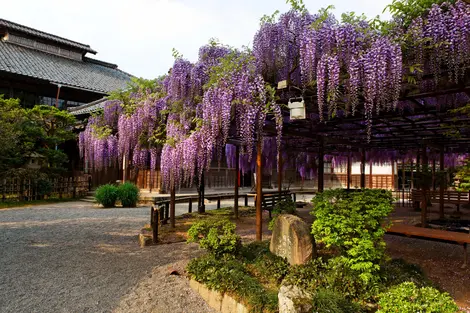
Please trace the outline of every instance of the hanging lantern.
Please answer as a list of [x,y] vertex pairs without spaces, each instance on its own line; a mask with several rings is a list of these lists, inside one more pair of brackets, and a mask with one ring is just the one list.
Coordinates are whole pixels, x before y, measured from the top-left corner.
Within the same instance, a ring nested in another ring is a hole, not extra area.
[[302,97],[298,98],[293,98],[289,99],[288,106],[290,110],[290,118],[291,120],[304,119],[306,118],[306,114],[305,105],[304,99]]

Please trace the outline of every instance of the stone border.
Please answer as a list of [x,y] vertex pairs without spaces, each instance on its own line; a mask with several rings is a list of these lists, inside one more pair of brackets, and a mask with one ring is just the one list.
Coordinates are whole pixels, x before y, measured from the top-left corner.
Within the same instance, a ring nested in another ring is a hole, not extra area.
[[206,286],[192,279],[190,279],[189,283],[191,288],[195,291],[198,292],[210,307],[222,313],[247,313],[249,312],[248,308],[244,305],[238,302],[230,296],[217,291],[208,289]]

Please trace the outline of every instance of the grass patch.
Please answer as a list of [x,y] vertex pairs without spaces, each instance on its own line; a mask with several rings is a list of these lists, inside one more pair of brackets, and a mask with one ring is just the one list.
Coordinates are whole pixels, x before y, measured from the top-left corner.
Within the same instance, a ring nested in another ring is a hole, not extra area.
[[[159,228],[159,238],[161,243],[170,243],[183,241],[187,240],[187,233],[190,227],[196,222],[204,220],[217,222],[224,218],[234,222],[236,221],[234,217],[233,209],[232,206],[218,209],[209,210],[204,213],[193,212],[191,213],[186,213],[180,216],[176,216],[175,228],[172,228],[168,225],[164,225]],[[239,218],[255,216],[257,210],[253,207],[239,207]]]

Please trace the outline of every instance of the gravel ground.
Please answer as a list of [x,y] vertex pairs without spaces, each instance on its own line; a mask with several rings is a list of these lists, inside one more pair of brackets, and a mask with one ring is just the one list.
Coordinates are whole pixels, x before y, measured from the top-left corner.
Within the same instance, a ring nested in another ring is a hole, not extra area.
[[83,202],[68,202],[68,203],[45,205],[32,208],[10,209],[0,209],[0,312],[4,313],[39,312],[43,313],[58,312],[125,312],[129,313],[148,312],[213,312],[198,295],[191,290],[185,277],[169,275],[170,269],[177,268],[181,273],[187,260],[201,253],[195,245],[179,244],[153,246],[142,249],[137,245],[137,232],[148,219],[148,207],[129,209],[100,209]]

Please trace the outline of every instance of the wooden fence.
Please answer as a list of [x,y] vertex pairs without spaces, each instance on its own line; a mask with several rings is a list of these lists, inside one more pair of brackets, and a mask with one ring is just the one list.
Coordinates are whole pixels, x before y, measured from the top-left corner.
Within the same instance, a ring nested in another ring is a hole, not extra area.
[[85,196],[90,188],[90,181],[89,179],[90,175],[81,175],[83,176],[71,177],[67,177],[47,180],[50,185],[49,192],[45,193],[40,191],[45,189],[40,187],[41,181],[14,179],[6,179],[0,180],[0,187],[1,201],[25,201],[38,200],[46,198],[73,198]]

